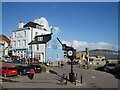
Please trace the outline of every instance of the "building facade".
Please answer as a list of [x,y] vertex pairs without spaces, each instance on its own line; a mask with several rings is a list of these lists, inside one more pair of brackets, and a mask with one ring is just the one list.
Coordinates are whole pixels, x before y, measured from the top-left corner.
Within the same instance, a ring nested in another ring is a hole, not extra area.
[[28,45],[28,43],[30,43],[33,39],[34,41],[34,37],[38,35],[40,35],[49,34],[50,32],[45,29],[44,29],[43,25],[39,25],[39,24],[33,22],[29,22],[26,24],[25,24],[22,22],[19,23],[19,28],[13,31],[13,35],[12,46],[13,44],[12,54],[16,56],[20,56],[20,58],[26,57],[29,58],[35,58],[35,56],[38,57],[40,57],[40,52],[39,54],[37,53],[41,51],[41,53],[44,52],[43,47],[44,49],[44,45]]
[[62,46],[58,40],[57,37],[58,39],[58,34],[57,36],[58,33],[56,29],[53,28],[55,27],[51,28],[51,31],[52,35],[51,40],[47,42],[46,47],[46,61],[63,61],[64,59],[64,51],[62,50]]
[[42,35],[35,36],[35,40],[29,43],[29,45],[39,45],[40,46],[40,50],[38,47],[39,51],[36,53],[40,54],[40,62],[47,62],[52,61],[50,62],[59,61],[63,61],[64,59],[64,51],[62,50],[62,46],[60,42],[58,41],[57,32],[58,34],[57,30],[52,27],[51,29],[51,33],[50,34]]
[[[29,22],[26,24],[25,24],[22,22],[19,23],[19,28],[13,31],[12,49],[12,54],[16,56],[20,56],[20,58],[26,57],[27,58],[35,58],[39,60],[39,62],[47,62],[48,60],[53,61],[59,61],[64,60],[64,51],[62,49],[62,45],[60,45],[59,41],[57,39],[57,30],[56,30],[52,28],[50,30],[46,30],[44,27],[44,26],[34,22]],[[36,43],[34,43],[34,41],[39,41]]]
[[8,37],[4,35],[0,35],[0,57],[9,56],[9,52],[11,49],[11,39],[13,38],[9,37]]

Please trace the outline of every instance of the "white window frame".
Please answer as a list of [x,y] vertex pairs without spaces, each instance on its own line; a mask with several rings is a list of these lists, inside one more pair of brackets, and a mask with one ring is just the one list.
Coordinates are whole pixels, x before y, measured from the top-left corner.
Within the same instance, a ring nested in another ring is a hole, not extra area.
[[57,53],[56,55],[56,59],[60,59],[60,53]]
[[20,47],[20,40],[18,40],[18,47]]
[[39,41],[43,41],[43,37],[38,37],[37,40]]
[[26,40],[23,40],[23,46],[26,46]]

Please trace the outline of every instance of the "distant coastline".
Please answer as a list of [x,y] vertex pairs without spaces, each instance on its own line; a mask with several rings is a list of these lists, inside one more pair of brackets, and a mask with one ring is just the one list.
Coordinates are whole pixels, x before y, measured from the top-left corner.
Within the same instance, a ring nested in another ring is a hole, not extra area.
[[105,58],[111,58],[114,59],[112,58],[116,59],[120,58],[119,52],[117,51],[110,50],[104,49],[93,49],[95,50],[90,50],[89,52],[90,56],[105,56]]

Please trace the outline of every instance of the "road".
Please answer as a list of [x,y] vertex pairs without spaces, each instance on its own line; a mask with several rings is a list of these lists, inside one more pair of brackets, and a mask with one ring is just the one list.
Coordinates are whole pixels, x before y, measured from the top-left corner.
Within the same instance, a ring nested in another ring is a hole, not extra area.
[[100,88],[98,89],[105,88],[118,88],[118,81],[119,81],[118,79],[114,77],[115,76],[109,73],[99,71],[87,69],[81,69],[76,66],[74,66],[74,71],[78,76],[78,80],[80,80],[80,77],[82,74],[83,78],[83,84],[81,85],[77,85],[77,86],[69,84],[65,85],[62,85],[60,81],[59,82],[60,78],[59,75],[66,74],[64,75],[68,75],[70,72],[70,67],[69,65],[62,68],[60,67],[49,67],[49,69],[53,72],[47,72],[49,73],[44,72],[35,74],[35,76],[33,80],[29,80],[29,79],[26,75],[18,76],[3,78],[3,83],[2,81],[3,88]]

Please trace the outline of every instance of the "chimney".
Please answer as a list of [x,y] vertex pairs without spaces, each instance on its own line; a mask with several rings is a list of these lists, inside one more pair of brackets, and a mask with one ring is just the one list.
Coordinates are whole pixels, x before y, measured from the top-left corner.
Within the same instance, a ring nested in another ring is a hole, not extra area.
[[19,23],[19,28],[23,28],[24,24],[23,20],[22,22],[21,20]]

